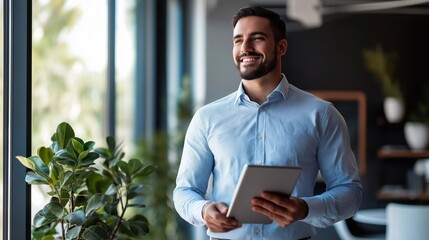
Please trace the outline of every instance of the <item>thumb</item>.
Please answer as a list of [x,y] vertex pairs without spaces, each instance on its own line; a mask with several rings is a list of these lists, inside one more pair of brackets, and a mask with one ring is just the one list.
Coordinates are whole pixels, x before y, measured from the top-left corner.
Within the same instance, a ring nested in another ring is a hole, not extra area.
[[227,214],[228,210],[228,206],[224,203],[219,203],[217,206],[218,211],[222,214]]

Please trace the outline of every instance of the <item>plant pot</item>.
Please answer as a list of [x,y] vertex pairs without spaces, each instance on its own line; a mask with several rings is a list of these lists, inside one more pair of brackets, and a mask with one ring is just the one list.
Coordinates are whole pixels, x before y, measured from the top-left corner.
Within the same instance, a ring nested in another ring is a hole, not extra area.
[[410,149],[415,150],[423,150],[427,148],[429,141],[429,127],[427,123],[417,122],[407,122],[404,127],[405,140],[410,148]]
[[386,97],[384,100],[384,110],[385,116],[388,122],[391,123],[397,123],[401,121],[404,115],[405,110],[403,102],[397,98],[393,97]]

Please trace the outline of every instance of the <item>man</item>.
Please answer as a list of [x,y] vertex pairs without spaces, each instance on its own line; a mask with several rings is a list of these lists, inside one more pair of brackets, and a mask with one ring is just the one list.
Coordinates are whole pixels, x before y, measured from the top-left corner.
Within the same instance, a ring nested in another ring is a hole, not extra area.
[[[281,72],[281,58],[286,52],[288,45],[285,25],[278,14],[259,7],[241,8],[233,18],[233,58],[242,79],[237,91],[219,100],[200,108],[194,116],[188,129],[174,193],[175,206],[179,214],[192,225],[207,225],[209,235],[214,239],[311,239],[315,234],[315,227],[326,227],[336,222],[350,217],[358,210],[362,194],[362,188],[357,171],[356,161],[352,152],[347,128],[344,120],[333,105],[295,87],[289,83]],[[266,215],[273,220],[273,224],[242,224],[226,216],[241,170],[245,164],[297,166],[301,167],[302,171],[291,197],[265,192],[251,200],[252,210]],[[327,192],[313,197],[314,186],[319,169],[327,186]],[[209,178],[213,174],[213,191],[210,200],[205,199]]]

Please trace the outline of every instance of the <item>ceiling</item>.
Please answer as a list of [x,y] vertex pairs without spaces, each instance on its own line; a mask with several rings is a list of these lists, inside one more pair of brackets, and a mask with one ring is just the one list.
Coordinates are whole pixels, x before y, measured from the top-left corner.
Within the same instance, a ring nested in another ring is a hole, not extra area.
[[326,20],[338,17],[340,15],[346,15],[363,13],[372,14],[418,14],[429,15],[429,0],[251,0],[251,4],[267,8],[276,12],[283,16],[288,23],[288,31],[301,30],[309,28],[321,26]]

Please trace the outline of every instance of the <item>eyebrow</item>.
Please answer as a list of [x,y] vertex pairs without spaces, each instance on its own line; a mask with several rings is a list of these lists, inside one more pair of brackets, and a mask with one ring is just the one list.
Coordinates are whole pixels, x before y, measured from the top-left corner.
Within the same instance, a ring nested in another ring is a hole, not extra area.
[[[262,36],[268,37],[268,35],[264,32],[253,32],[249,35],[251,36],[260,35],[264,35]],[[235,39],[240,38],[244,35],[241,34],[237,34],[239,35],[236,35],[232,38]]]

